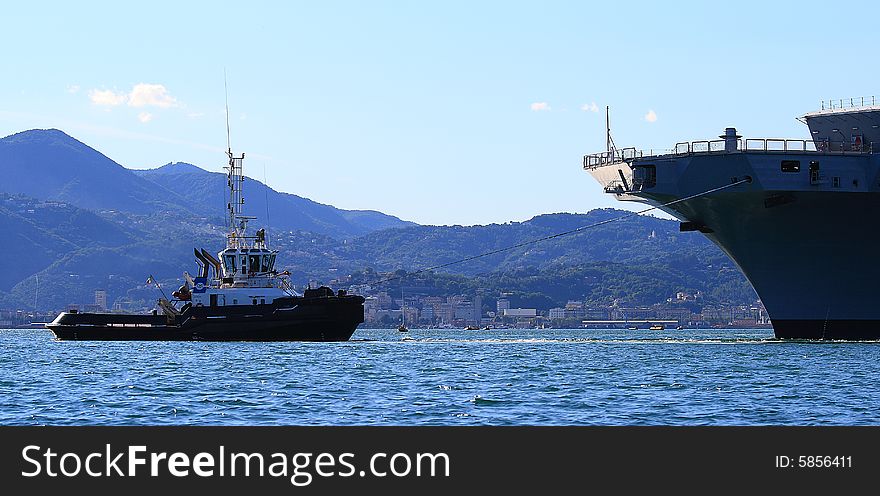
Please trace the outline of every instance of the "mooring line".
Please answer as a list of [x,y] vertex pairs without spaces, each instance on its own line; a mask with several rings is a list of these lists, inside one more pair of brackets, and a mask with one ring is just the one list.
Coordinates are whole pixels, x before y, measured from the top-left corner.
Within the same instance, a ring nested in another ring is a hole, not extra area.
[[630,212],[612,219],[608,219],[567,231],[518,243],[513,245],[449,262],[409,272],[403,276],[395,275],[380,280],[372,284],[378,285],[406,277],[463,263],[488,256],[568,235],[622,220],[668,206],[727,189],[745,183],[751,183],[752,179],[750,175],[726,185],[714,188],[692,195],[641,210]]

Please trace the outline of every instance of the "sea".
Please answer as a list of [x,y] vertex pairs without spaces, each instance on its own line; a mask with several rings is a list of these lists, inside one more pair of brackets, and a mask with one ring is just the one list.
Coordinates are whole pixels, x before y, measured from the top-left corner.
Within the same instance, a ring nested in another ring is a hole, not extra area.
[[880,342],[804,342],[776,340],[769,329],[602,330],[598,329],[412,329],[406,334],[393,329],[358,329],[350,341],[335,343],[271,342],[89,342],[59,341],[46,329],[0,330],[0,425],[417,425],[620,426],[649,425],[878,425],[880,417]]

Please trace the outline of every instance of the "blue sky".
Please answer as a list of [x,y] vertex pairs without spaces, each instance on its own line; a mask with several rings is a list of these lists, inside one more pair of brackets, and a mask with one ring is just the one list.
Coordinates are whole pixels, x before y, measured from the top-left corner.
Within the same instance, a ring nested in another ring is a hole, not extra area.
[[233,150],[246,153],[245,173],[281,190],[346,209],[373,209],[425,224],[466,225],[525,220],[537,214],[626,206],[602,194],[600,186],[580,167],[582,154],[604,149],[604,107],[611,106],[612,133],[618,146],[664,149],[679,141],[714,138],[730,125],[747,137],[807,137],[806,128],[794,118],[817,108],[823,99],[880,94],[874,50],[879,7],[869,1],[838,4],[799,2],[518,2],[158,2],[56,3],[17,2],[2,7],[3,76],[0,80],[0,136],[34,128],[59,128],[130,168],[152,168],[171,161],[185,161],[218,172],[225,163],[224,70],[227,78]]

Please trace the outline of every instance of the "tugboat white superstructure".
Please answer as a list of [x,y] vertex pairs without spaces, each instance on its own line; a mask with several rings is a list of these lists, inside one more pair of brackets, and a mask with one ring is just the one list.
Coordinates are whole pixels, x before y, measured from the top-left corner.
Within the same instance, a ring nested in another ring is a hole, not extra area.
[[[252,236],[247,235],[247,223],[254,217],[244,216],[241,211],[244,200],[242,193],[243,174],[242,167],[244,155],[236,157],[228,150],[227,183],[230,194],[227,203],[228,218],[227,223],[228,228],[226,248],[214,257],[204,250],[194,250],[200,269],[200,275],[192,281],[193,289],[190,296],[186,294],[188,284],[181,288],[183,297],[191,296],[192,306],[222,306],[244,304],[266,304],[278,299],[296,295],[290,288],[285,274],[280,274],[274,269],[278,250],[268,250],[265,229],[260,229]],[[207,278],[213,272],[214,278]]]
[[880,223],[874,214],[880,200],[880,108],[874,98],[823,103],[821,111],[809,113],[799,119],[809,127],[811,139],[743,139],[734,128],[727,128],[720,139],[679,143],[663,154],[647,154],[632,148],[618,149],[610,144],[605,152],[585,156],[583,166],[609,193],[624,201],[638,201],[654,205],[681,220],[681,231],[699,231],[713,241],[735,261],[754,287],[767,310],[777,337],[809,339],[880,339],[880,307],[876,302],[875,288],[880,275],[876,251]]
[[170,340],[347,341],[364,318],[363,296],[346,295],[343,289],[336,293],[327,287],[311,288],[298,295],[291,287],[286,272],[280,274],[275,267],[278,251],[268,249],[265,230],[260,228],[253,236],[247,234],[247,223],[254,218],[242,215],[243,154],[237,158],[229,149],[227,170],[228,202],[228,227],[226,248],[215,257],[202,248],[193,250],[199,266],[198,276],[194,277],[184,273],[185,283],[172,294],[173,300],[159,299],[161,314],[155,310],[152,315],[63,312],[52,322],[46,325],[59,339],[89,340]]

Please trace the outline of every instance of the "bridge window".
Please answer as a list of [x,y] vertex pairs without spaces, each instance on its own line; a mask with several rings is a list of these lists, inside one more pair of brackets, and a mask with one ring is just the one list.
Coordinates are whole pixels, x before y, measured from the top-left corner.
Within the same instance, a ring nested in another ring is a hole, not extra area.
[[226,255],[224,257],[225,269],[225,273],[230,275],[236,272],[236,255]]
[[249,271],[252,272],[258,272],[260,269],[260,256],[258,255],[249,255],[250,262]]
[[796,160],[781,160],[781,172],[800,172],[800,161]]

